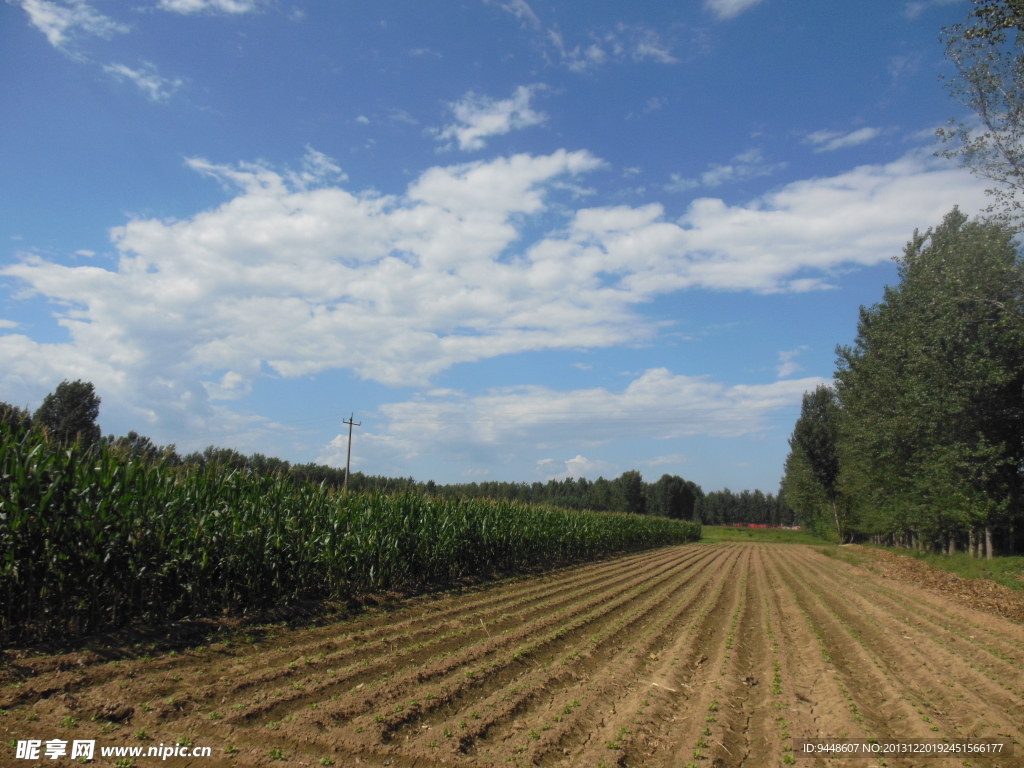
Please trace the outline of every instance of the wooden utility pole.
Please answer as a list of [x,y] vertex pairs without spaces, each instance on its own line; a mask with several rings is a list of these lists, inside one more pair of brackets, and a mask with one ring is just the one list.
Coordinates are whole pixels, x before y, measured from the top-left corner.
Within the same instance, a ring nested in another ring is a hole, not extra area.
[[354,423],[354,412],[348,421],[343,421],[343,424],[347,424],[349,427],[347,456],[346,467],[346,472],[343,485],[343,491],[347,491],[350,470],[351,452],[353,426],[361,426],[361,423]]

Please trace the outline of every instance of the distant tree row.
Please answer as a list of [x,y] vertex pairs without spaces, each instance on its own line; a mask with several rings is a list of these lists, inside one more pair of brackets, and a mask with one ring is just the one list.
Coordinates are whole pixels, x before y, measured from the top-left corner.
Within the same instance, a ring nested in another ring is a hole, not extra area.
[[694,516],[706,525],[728,525],[740,523],[762,524],[772,526],[793,526],[799,523],[794,512],[788,505],[782,495],[765,494],[759,490],[734,493],[727,488],[720,491],[710,492],[698,499]]

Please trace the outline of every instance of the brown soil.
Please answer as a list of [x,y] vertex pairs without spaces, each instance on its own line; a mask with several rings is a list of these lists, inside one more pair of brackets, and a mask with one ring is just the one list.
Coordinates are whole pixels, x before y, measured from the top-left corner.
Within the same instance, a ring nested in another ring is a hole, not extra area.
[[[24,739],[96,739],[98,765],[173,766],[541,766],[650,766],[658,768],[788,766],[796,738],[1024,738],[1024,627],[922,588],[821,555],[802,545],[723,543],[677,546],[525,579],[410,599],[398,610],[380,611],[310,629],[264,628],[229,642],[141,659],[110,661],[93,652],[27,656],[0,666],[0,731],[0,765],[67,765],[70,760],[16,760],[13,744]],[[184,741],[213,748],[208,758],[100,756],[100,748],[167,745]],[[1012,759],[972,760],[973,765],[1024,766],[1024,751]],[[903,760],[888,765],[944,766],[952,760]],[[799,759],[797,765],[849,764],[841,760]],[[875,760],[856,760],[854,766],[878,765]]]

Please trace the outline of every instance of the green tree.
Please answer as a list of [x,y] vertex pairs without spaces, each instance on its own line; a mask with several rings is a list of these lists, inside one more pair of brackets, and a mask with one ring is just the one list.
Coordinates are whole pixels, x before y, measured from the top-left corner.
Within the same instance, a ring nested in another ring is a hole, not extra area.
[[652,496],[655,500],[655,508],[657,513],[673,519],[693,519],[696,496],[694,492],[683,478],[665,473],[656,483],[651,484]]
[[616,481],[623,506],[623,511],[635,514],[646,514],[646,499],[644,494],[642,476],[638,470],[630,470],[622,474]]
[[780,495],[782,503],[793,511],[803,527],[823,537],[829,537],[835,533],[834,517],[829,500],[823,488],[815,477],[808,460],[801,447],[790,440],[791,449],[785,463]]
[[47,395],[33,417],[36,424],[47,429],[51,436],[64,443],[78,441],[85,446],[92,446],[100,440],[101,432],[97,422],[101,400],[96,394],[92,383],[79,380],[72,382],[64,380],[53,392]]
[[844,542],[844,529],[839,508],[839,479],[840,467],[838,441],[839,417],[835,391],[830,386],[820,385],[813,392],[805,393],[802,400],[801,414],[797,421],[790,441],[791,451],[798,454],[797,462],[804,462],[808,475],[820,488],[831,509],[835,530],[840,542]]

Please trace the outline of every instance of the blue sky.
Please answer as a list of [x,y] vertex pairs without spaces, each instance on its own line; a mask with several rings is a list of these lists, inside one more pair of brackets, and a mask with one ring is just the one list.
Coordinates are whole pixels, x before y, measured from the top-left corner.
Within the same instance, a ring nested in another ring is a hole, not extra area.
[[355,412],[354,470],[448,482],[614,476],[634,467],[652,480],[669,471],[711,488],[776,490],[802,393],[832,376],[835,345],[852,341],[859,305],[875,303],[896,274],[891,261],[915,230],[934,226],[954,204],[973,214],[986,206],[983,183],[934,155],[935,127],[967,115],[943,91],[940,29],[966,16],[966,1],[700,0],[564,3],[518,0],[356,3],[260,0],[4,0],[0,13],[0,399],[34,408],[63,378],[92,380],[103,399],[100,424],[108,434],[135,430],[186,451],[213,444],[300,460],[345,464],[344,418]]

